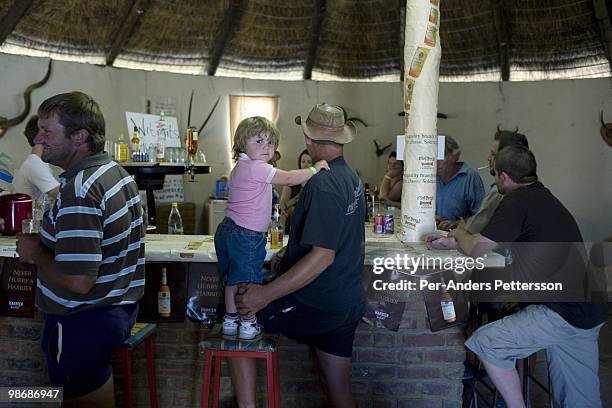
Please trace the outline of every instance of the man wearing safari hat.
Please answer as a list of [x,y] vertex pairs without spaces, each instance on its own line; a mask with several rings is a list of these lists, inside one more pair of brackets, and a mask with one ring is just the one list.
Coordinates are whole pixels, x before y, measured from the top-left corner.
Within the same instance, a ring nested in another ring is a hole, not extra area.
[[[353,338],[357,325],[365,310],[365,302],[362,292],[361,274],[364,260],[364,229],[365,205],[363,184],[343,158],[343,145],[352,141],[355,135],[355,128],[350,122],[346,124],[342,108],[322,103],[313,108],[305,121],[299,116],[295,120],[302,128],[308,152],[314,161],[326,160],[330,167],[329,171],[317,173],[307,183],[291,219],[291,234],[285,251],[273,259],[273,267],[283,274],[278,278],[265,286],[247,285],[236,299],[240,314],[256,311],[260,323],[269,331],[281,333],[315,349],[330,405],[336,407],[354,407],[349,382]],[[230,359],[230,368],[240,407],[255,407],[255,364],[253,359]]]

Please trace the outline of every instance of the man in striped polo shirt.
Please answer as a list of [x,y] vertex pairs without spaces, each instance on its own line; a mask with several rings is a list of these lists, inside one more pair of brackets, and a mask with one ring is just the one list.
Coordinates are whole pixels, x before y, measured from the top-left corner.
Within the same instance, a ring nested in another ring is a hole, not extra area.
[[65,169],[60,176],[60,190],[56,198],[54,208],[45,215],[40,235],[20,235],[17,248],[21,261],[37,265],[38,274],[36,304],[46,314],[42,345],[47,358],[50,379],[53,386],[62,386],[69,406],[114,406],[113,384],[110,360],[111,352],[128,337],[138,311],[137,303],[144,293],[144,237],[143,214],[137,187],[133,179],[103,151],[105,139],[105,121],[98,105],[92,98],[82,92],[71,92],[50,97],[39,106],[39,132],[34,141],[43,145],[42,160]]

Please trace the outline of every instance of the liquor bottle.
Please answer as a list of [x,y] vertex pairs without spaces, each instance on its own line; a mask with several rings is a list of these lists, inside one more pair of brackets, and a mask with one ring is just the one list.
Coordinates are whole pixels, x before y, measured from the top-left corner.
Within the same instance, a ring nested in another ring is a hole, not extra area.
[[198,141],[199,137],[198,132],[194,127],[189,127],[187,135],[187,142],[186,146],[189,157],[189,163],[195,163],[196,155],[198,148]]
[[138,133],[138,130],[136,126],[134,126],[134,131],[133,136],[131,140],[131,144],[132,154],[133,161],[139,161],[140,159],[139,155],[140,153],[140,141]]
[[158,138],[156,146],[156,161],[160,163],[164,161],[165,157],[165,143],[163,138],[161,138],[158,134]]
[[281,213],[280,204],[275,204],[273,208],[273,218],[272,223],[270,227],[270,247],[273,249],[278,249],[282,248],[283,244],[283,240],[284,226],[281,220]]
[[171,296],[170,289],[167,283],[167,272],[165,267],[162,267],[162,273],[161,284],[158,293],[158,312],[160,316],[165,317],[170,317],[171,313]]
[[442,284],[441,307],[444,320],[449,323],[452,323],[456,321],[456,314],[453,301],[445,283],[444,278],[442,278]]
[[378,214],[379,206],[378,194],[378,190],[376,186],[375,185],[371,194],[371,198],[370,215],[369,213],[370,222],[374,222],[374,217]]
[[115,157],[118,162],[123,162],[127,161],[128,157],[128,149],[127,144],[125,140],[125,136],[122,132],[118,137],[117,142],[115,145],[116,152],[115,153]]
[[183,228],[182,219],[176,202],[172,202],[171,206],[171,210],[168,219],[168,234],[183,235]]
[[371,207],[372,203],[372,197],[369,186],[370,185],[366,184],[365,191],[365,222],[369,222],[370,220],[370,214],[372,211]]

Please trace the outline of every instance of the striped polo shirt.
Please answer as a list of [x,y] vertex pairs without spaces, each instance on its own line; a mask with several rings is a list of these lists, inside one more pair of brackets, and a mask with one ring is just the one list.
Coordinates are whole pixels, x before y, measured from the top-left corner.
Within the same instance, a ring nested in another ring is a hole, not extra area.
[[47,280],[40,273],[37,282],[36,304],[42,311],[51,314],[65,314],[112,305],[134,304],[143,296],[145,279],[144,274],[145,255],[143,213],[136,183],[127,172],[104,153],[89,156],[60,175],[60,187],[53,210],[45,214],[41,236],[41,242],[55,253],[53,273],[69,275],[87,275],[96,277],[96,283],[88,293],[80,294],[69,291]]

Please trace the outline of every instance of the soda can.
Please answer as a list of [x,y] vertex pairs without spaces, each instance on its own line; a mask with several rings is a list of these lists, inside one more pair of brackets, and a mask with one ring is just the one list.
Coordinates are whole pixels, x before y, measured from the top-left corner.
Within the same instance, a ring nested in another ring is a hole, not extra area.
[[393,234],[394,232],[394,219],[393,214],[384,214],[384,225],[383,229],[385,234]]
[[376,214],[374,218],[374,233],[379,234],[383,234],[384,232],[384,218],[382,214]]

